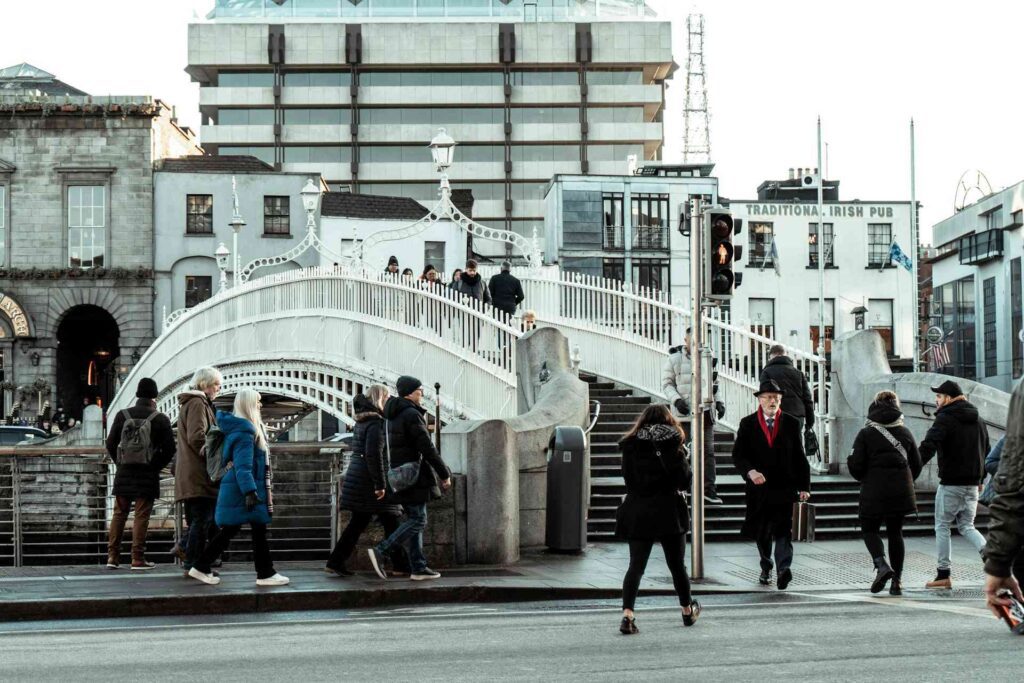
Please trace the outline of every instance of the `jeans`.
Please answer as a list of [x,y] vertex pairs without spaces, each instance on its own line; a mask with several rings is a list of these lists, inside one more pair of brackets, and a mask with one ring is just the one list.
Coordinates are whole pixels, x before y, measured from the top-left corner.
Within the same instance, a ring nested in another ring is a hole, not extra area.
[[[886,533],[889,544],[889,564],[897,576],[901,576],[904,565],[905,555],[905,549],[902,531],[904,519],[902,515],[885,518]],[[879,531],[884,520],[878,518],[862,518],[860,522],[865,544],[873,560],[885,557],[885,549]]]
[[[714,433],[713,424],[710,419],[705,419],[704,424],[703,455],[703,469],[704,495],[711,496],[716,496],[716,461],[714,451]],[[687,443],[692,446],[691,420],[681,422],[687,436]],[[691,453],[691,458],[696,456]]]
[[[348,523],[343,531],[326,564],[331,568],[343,568],[356,547],[359,538],[376,515],[382,525],[386,536],[393,534],[400,526],[398,515],[382,513],[353,512]],[[399,571],[408,570],[408,562],[401,547],[392,548],[391,558],[394,568]]]
[[[276,573],[272,563],[267,536],[267,526],[259,523],[250,524],[252,532],[252,551],[255,568],[258,579],[270,578]],[[220,528],[210,541],[207,547],[196,561],[194,567],[201,572],[209,574],[211,565],[227,548],[231,540],[240,530],[241,526],[226,526]]]
[[427,567],[427,563],[423,548],[423,532],[427,523],[427,508],[426,503],[402,504],[406,518],[393,533],[386,538],[377,546],[377,550],[384,555],[388,555],[393,546],[404,546],[408,554],[411,572],[416,573],[424,571]]
[[133,562],[143,562],[149,522],[155,500],[147,498],[138,498],[134,500],[125,496],[116,496],[114,503],[114,508],[108,535],[108,558],[118,561],[120,553],[120,548],[128,513],[134,501],[134,520],[132,534],[131,558]]
[[[659,538],[681,607],[686,607],[692,603],[690,582],[685,568],[684,557],[685,534],[678,534]],[[623,582],[623,609],[633,609],[638,592],[640,581],[644,573],[654,542],[653,540],[629,540],[630,563]]]
[[185,513],[188,526],[188,531],[185,537],[185,543],[186,558],[184,564],[186,570],[194,566],[197,558],[204,550],[211,531],[215,527],[214,518],[216,499],[210,498],[191,498],[185,500]]
[[964,486],[953,486],[940,484],[937,488],[935,502],[935,527],[938,563],[938,569],[949,569],[951,565],[951,529],[954,524],[959,531],[979,552],[985,547],[985,537],[975,529],[974,523],[979,495],[978,487],[974,485]]
[[780,573],[791,567],[793,556],[793,548],[791,531],[773,537],[770,528],[766,528],[756,542],[759,552],[761,570],[770,571],[773,567],[771,556],[774,542],[774,550],[775,566]]

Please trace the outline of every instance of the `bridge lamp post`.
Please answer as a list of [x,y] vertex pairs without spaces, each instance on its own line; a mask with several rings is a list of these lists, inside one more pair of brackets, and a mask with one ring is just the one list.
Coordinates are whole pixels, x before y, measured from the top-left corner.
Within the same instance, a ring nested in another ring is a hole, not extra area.
[[226,273],[231,254],[222,241],[215,252],[216,262],[220,272],[219,283],[219,292],[224,292],[227,287],[227,278]]
[[315,231],[315,215],[321,196],[320,190],[314,183],[312,179],[307,179],[307,182],[300,192],[301,197],[304,209],[307,213],[307,229],[310,233]]
[[440,128],[438,133],[431,141],[429,146],[437,172],[441,173],[440,185],[442,194],[450,193],[450,186],[447,174],[447,169],[452,165],[454,158],[454,148],[456,143],[452,137],[448,135],[445,128]]
[[246,224],[239,213],[236,212],[229,223],[233,233],[233,286],[237,286],[240,281],[240,265],[238,244],[239,234],[241,230]]

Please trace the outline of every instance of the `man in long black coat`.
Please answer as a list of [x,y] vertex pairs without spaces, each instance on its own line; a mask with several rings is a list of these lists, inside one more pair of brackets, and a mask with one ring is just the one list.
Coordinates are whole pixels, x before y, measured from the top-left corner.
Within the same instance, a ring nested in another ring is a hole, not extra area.
[[810,467],[805,457],[799,421],[780,410],[783,392],[776,382],[767,380],[755,394],[760,404],[757,411],[741,420],[736,436],[732,453],[734,465],[746,482],[746,516],[741,533],[757,543],[761,567],[760,584],[770,585],[773,543],[778,589],[785,589],[792,579],[791,566],[793,556],[792,535],[792,506],[797,500],[806,501],[810,496]]

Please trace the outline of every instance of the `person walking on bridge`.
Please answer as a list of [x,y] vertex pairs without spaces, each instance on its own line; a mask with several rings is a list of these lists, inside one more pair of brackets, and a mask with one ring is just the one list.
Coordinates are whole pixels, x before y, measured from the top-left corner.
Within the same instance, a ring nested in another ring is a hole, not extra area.
[[[326,563],[325,571],[342,576],[352,576],[353,572],[348,569],[347,562],[355,549],[359,538],[375,517],[380,521],[387,537],[398,529],[402,508],[398,503],[385,501],[387,463],[384,452],[385,446],[383,408],[388,396],[388,388],[382,385],[371,385],[364,394],[359,394],[352,400],[356,423],[353,430],[352,451],[342,484],[340,509],[351,512],[351,517]],[[392,555],[393,566],[398,573],[409,573],[408,562],[400,548],[396,548],[396,553]]]
[[792,579],[791,565],[793,557],[792,534],[792,517],[793,503],[810,499],[810,468],[804,454],[799,421],[780,409],[783,391],[775,381],[767,380],[754,394],[759,403],[758,411],[741,419],[735,439],[732,456],[735,467],[746,483],[746,514],[742,530],[743,535],[755,541],[759,550],[761,571],[759,582],[763,585],[770,585],[773,543],[778,589],[786,589]]
[[156,382],[150,378],[143,378],[138,383],[135,406],[119,411],[113,421],[106,442],[107,451],[117,467],[113,486],[114,508],[109,531],[107,568],[118,569],[121,543],[128,513],[134,503],[134,522],[132,534],[131,570],[151,570],[156,564],[145,559],[146,538],[154,501],[160,495],[160,473],[175,455],[175,440],[168,417],[157,410],[155,400],[159,393]]
[[760,373],[759,381],[763,383],[769,380],[775,381],[783,391],[783,396],[781,408],[785,413],[798,419],[801,432],[813,429],[814,423],[814,402],[808,381],[805,375],[797,369],[792,360],[786,353],[785,347],[780,344],[770,346],[769,353],[770,359]]
[[[414,377],[401,375],[396,382],[397,396],[389,398],[384,406],[385,430],[385,449],[389,462],[389,469],[418,462],[418,477],[411,486],[400,491],[390,491],[388,499],[401,503],[407,519],[390,535],[368,551],[373,568],[379,577],[386,580],[385,558],[395,546],[404,546],[408,553],[411,570],[410,578],[415,581],[440,578],[440,574],[429,567],[423,549],[423,533],[427,523],[427,502],[441,497],[441,489],[448,490],[451,485],[451,473],[432,442],[425,420],[426,410],[420,406],[423,396],[422,382]],[[378,500],[383,491],[377,489]]]
[[501,263],[501,272],[492,276],[488,288],[494,307],[505,314],[510,320],[515,314],[518,307],[524,300],[525,296],[520,280],[511,273],[511,262],[506,260]]
[[959,531],[980,553],[984,550],[985,538],[976,528],[974,524],[980,490],[985,476],[984,460],[990,449],[988,431],[976,407],[967,401],[959,385],[950,379],[931,389],[936,395],[937,410],[934,421],[921,443],[920,449],[922,461],[925,465],[937,454],[939,480],[935,500],[935,530],[938,561],[936,578],[926,583],[927,588],[952,588],[951,571],[951,527],[955,525]]
[[[859,515],[864,541],[872,558],[876,573],[870,589],[872,593],[879,593],[891,579],[890,595],[902,595],[901,579],[905,556],[902,528],[905,517],[917,511],[914,483],[922,469],[921,459],[912,434],[904,425],[899,399],[893,391],[880,391],[869,406],[867,425],[857,434],[847,463],[850,474],[861,483],[859,502]],[[889,544],[889,561],[886,560],[885,549],[879,532],[884,521]]]

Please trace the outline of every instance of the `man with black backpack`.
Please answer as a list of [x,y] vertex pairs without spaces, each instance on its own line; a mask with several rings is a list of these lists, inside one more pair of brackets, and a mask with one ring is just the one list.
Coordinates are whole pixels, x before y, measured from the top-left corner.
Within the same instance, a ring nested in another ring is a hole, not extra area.
[[139,381],[136,394],[137,400],[135,406],[118,412],[108,433],[106,450],[117,466],[113,489],[115,499],[108,539],[108,569],[118,569],[120,562],[120,548],[127,517],[134,502],[134,523],[132,533],[131,570],[150,570],[156,565],[145,560],[145,544],[149,521],[155,499],[159,496],[159,473],[171,460],[175,453],[175,440],[168,417],[157,411],[155,400],[159,392],[154,379],[144,378]]

